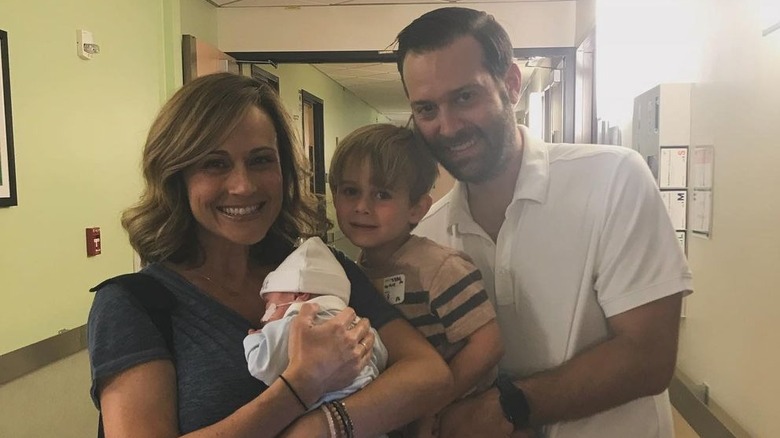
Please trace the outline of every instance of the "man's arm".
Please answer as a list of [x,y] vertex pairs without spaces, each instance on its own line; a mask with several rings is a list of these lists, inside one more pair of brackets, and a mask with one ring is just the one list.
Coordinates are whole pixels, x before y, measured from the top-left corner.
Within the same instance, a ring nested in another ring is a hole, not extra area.
[[[682,293],[677,293],[614,316],[608,319],[611,338],[581,353],[558,367],[514,382],[524,392],[531,410],[530,422],[533,427],[590,416],[638,398],[660,393],[667,387],[675,368]],[[504,417],[498,401],[498,391],[493,388],[480,395],[461,401],[446,411],[442,419],[441,436],[454,437],[499,436],[512,428]]]
[[576,356],[559,367],[515,382],[524,392],[531,408],[531,425],[541,425],[586,417],[612,408],[638,398],[658,394],[667,388],[673,374],[676,362],[682,293],[678,293],[608,318],[608,324],[613,337]]
[[[607,318],[609,337],[557,367],[515,382],[525,393],[531,408],[530,424],[539,425],[586,417],[642,397],[660,393],[667,387],[673,373],[676,360],[682,292],[689,287],[689,272],[652,174],[642,157],[632,151],[620,160],[611,181],[604,224],[597,247],[598,264],[593,287],[604,311],[611,316]],[[645,290],[645,294],[662,294],[676,290],[652,288],[663,280],[665,289],[667,281],[681,292],[626,310],[615,303],[626,299],[629,291]]]

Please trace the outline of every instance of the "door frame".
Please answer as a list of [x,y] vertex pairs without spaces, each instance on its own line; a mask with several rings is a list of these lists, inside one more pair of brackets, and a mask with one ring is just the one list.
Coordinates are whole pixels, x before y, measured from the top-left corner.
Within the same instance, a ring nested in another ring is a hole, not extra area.
[[[395,51],[309,51],[281,52],[227,52],[231,56],[241,62],[257,62],[281,64],[354,63],[396,63],[396,55]],[[539,57],[558,58],[562,59],[563,113],[563,142],[574,143],[575,123],[576,69],[577,47],[548,47],[546,48],[513,48],[513,54],[515,58],[524,58]]]
[[[306,121],[303,105],[307,103],[311,104],[313,108],[313,136],[313,149],[312,153],[314,162],[312,180],[312,190],[315,194],[325,196],[325,183],[324,148],[324,103],[322,99],[303,89],[300,90],[302,115],[301,119],[302,127],[302,133],[306,129],[305,125]],[[307,145],[302,146],[307,147]]]

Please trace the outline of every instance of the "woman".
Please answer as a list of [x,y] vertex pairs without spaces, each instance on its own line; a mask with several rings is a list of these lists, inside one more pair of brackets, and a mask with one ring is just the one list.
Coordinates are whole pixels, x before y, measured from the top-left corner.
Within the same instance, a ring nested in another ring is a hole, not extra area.
[[151,128],[143,154],[143,170],[146,186],[139,203],[124,213],[122,220],[133,246],[147,266],[144,270],[171,290],[178,303],[171,313],[174,349],[170,352],[146,313],[121,286],[107,285],[97,292],[89,318],[89,336],[93,381],[93,397],[101,409],[107,437],[166,437],[183,436],[273,437],[283,432],[290,436],[312,437],[333,435],[325,413],[319,410],[304,415],[305,408],[326,392],[346,386],[366,363],[374,341],[367,319],[372,320],[389,352],[388,370],[369,386],[344,401],[356,437],[371,437],[387,432],[424,414],[448,391],[451,377],[445,363],[419,334],[385,303],[352,262],[340,258],[354,288],[350,304],[363,319],[358,321],[351,307],[324,324],[314,326],[315,306],[306,306],[293,324],[290,341],[290,362],[281,379],[268,387],[248,375],[241,342],[249,329],[257,329],[264,310],[258,291],[267,273],[291,252],[294,239],[323,232],[327,224],[317,217],[315,199],[305,188],[302,161],[289,118],[273,90],[252,79],[226,73],[202,77],[182,87],[163,108]]

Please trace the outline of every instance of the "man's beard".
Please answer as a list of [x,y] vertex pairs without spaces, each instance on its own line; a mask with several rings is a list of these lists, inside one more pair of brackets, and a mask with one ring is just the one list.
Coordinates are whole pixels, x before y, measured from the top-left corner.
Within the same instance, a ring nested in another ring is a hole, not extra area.
[[[501,112],[492,118],[487,126],[483,128],[473,125],[462,129],[452,137],[439,136],[426,143],[431,153],[453,177],[460,181],[471,183],[482,183],[488,181],[502,172],[508,164],[510,151],[513,149],[514,133],[517,129],[512,105],[504,104]],[[459,145],[472,142],[482,149],[474,159],[464,160],[451,159],[448,145]]]

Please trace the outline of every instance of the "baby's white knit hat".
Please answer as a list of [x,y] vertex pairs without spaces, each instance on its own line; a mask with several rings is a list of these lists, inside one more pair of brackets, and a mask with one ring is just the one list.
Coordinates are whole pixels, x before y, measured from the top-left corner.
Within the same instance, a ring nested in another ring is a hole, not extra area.
[[285,259],[275,270],[268,274],[261,288],[260,295],[271,292],[293,292],[310,293],[318,295],[333,295],[342,299],[345,303],[349,302],[351,285],[344,270],[331,251],[322,241],[319,237],[313,237],[306,240]]

